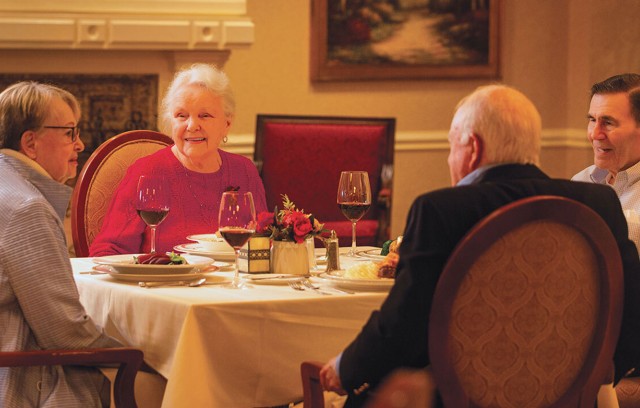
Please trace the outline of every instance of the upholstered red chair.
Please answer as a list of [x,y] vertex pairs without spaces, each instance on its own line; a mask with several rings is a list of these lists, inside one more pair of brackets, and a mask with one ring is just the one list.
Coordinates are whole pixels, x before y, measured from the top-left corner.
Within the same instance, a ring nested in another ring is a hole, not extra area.
[[134,392],[134,383],[138,371],[143,365],[143,354],[141,350],[130,348],[102,348],[97,349],[57,350],[40,350],[32,351],[0,352],[0,367],[48,366],[53,365],[94,365],[117,364],[119,368],[113,386],[113,404],[118,408],[137,408]]
[[75,256],[84,257],[89,255],[89,246],[100,230],[102,223],[113,193],[123,177],[128,167],[139,158],[149,155],[173,143],[172,139],[168,136],[158,132],[147,130],[132,130],[115,136],[102,143],[91,155],[85,164],[79,176],[74,189],[71,205],[71,227]]
[[257,118],[254,160],[260,172],[265,187],[268,209],[282,208],[282,194],[287,194],[297,207],[315,215],[319,221],[323,222],[327,230],[336,230],[341,246],[349,246],[351,242],[351,223],[340,211],[336,202],[338,184],[341,171],[350,170],[368,171],[372,193],[372,207],[357,224],[357,244],[379,246],[390,237],[390,223],[395,131],[395,118],[373,118],[273,115],[259,114]]
[[521,200],[499,209],[476,225],[458,245],[450,257],[439,280],[432,304],[428,342],[432,373],[446,407],[594,407],[597,391],[611,376],[613,355],[621,322],[623,290],[622,264],[616,242],[605,222],[591,209],[577,202],[560,197],[540,196]]

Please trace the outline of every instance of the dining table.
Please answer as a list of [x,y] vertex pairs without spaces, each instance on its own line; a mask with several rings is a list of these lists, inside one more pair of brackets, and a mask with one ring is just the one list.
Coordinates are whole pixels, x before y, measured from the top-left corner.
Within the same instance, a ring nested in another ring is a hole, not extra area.
[[[323,291],[295,290],[283,281],[265,279],[265,284],[255,279],[247,289],[229,289],[223,286],[233,277],[233,264],[208,274],[206,283],[197,287],[173,286],[141,287],[138,282],[121,280],[95,270],[94,258],[73,258],[71,262],[81,301],[90,317],[109,334],[126,344],[143,350],[146,362],[167,380],[161,407],[265,407],[283,405],[302,399],[300,362],[311,360],[325,362],[340,352],[352,341],[373,311],[380,307],[387,295],[388,288],[372,287],[357,288],[342,292],[327,280],[311,278]],[[341,255],[343,265],[367,260],[367,258],[350,260]]]

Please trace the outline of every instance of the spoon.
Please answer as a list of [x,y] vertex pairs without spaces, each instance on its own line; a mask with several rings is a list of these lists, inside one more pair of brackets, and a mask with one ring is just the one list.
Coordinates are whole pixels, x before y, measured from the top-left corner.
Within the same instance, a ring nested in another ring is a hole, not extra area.
[[206,282],[206,278],[203,277],[197,280],[191,281],[181,281],[159,282],[143,282],[145,281],[138,282],[139,286],[142,287],[148,288],[164,286],[182,286],[195,287],[200,286]]

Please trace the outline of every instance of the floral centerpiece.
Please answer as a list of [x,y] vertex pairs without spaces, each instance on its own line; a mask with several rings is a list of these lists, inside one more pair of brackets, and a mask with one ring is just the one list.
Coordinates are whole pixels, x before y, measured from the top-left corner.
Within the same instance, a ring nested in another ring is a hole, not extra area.
[[304,210],[296,208],[295,204],[290,200],[286,194],[282,194],[284,209],[278,211],[277,206],[273,212],[262,212],[258,214],[258,225],[256,234],[267,235],[274,241],[291,241],[299,244],[305,242],[307,238],[313,237],[324,232],[324,224],[322,224],[311,214],[305,214]]

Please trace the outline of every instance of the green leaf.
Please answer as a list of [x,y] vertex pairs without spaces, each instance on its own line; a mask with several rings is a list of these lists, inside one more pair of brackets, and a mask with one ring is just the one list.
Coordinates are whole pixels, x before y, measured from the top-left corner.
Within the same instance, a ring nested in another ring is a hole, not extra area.
[[173,252],[172,252],[168,254],[171,260],[171,263],[177,265],[186,264],[188,263],[186,259],[179,254],[177,254]]
[[380,255],[385,256],[389,253],[389,249],[391,244],[393,241],[394,240],[388,240],[383,243],[382,249]]

